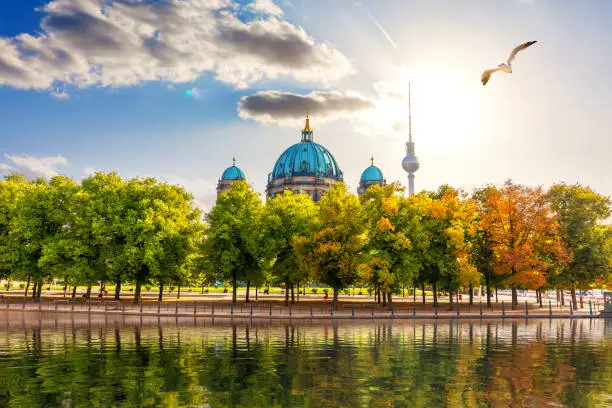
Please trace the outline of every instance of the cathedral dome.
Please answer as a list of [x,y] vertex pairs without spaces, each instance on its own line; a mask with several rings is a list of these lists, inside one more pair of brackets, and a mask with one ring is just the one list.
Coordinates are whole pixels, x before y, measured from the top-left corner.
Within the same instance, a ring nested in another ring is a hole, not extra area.
[[282,153],[276,163],[270,176],[270,181],[289,177],[310,176],[320,178],[330,178],[342,180],[343,175],[334,157],[326,148],[321,145],[311,141],[303,141],[290,147]]
[[317,143],[312,140],[313,133],[310,127],[309,118],[307,118],[305,129],[302,132],[302,138],[301,142],[293,145],[287,149],[281,154],[269,176],[269,182],[285,178],[298,177],[330,178],[339,181],[343,181],[343,174],[338,165],[333,155],[323,146]]
[[223,173],[221,177],[221,180],[225,181],[244,180],[246,179],[244,173],[237,167],[235,163],[235,158],[234,161],[233,165],[227,168]]
[[383,181],[384,177],[381,170],[377,167],[372,164],[367,168],[362,173],[360,181],[362,182],[373,181]]

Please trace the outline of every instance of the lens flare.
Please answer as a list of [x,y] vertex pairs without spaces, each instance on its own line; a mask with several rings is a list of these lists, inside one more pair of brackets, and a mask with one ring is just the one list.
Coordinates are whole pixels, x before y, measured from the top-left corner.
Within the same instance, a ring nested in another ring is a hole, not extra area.
[[358,2],[355,2],[355,6],[356,5],[362,9],[363,9],[366,14],[372,21],[375,25],[381,32],[395,49],[399,48],[395,42],[392,38],[368,9],[362,4]]

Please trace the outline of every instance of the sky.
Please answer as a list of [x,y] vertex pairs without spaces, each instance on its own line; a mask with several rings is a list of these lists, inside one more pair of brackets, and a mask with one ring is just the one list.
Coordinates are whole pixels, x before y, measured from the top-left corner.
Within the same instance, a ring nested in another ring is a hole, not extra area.
[[[421,167],[415,177],[416,190],[433,190],[445,183],[468,190],[491,183],[501,185],[507,178],[522,184],[547,187],[557,182],[582,183],[605,195],[612,196],[612,140],[611,135],[612,39],[612,2],[559,0],[254,0],[0,0],[0,175],[18,171],[29,177],[67,175],[79,180],[96,171],[116,171],[124,177],[150,176],[182,186],[194,194],[197,205],[207,211],[214,203],[218,178],[235,156],[249,183],[264,196],[267,175],[284,149],[299,141],[306,111],[310,112],[315,141],[327,147],[336,158],[347,183],[354,192],[371,156],[388,181],[408,182],[401,165],[407,139],[407,91],[411,82],[413,137]],[[516,57],[511,75],[496,72],[485,87],[480,81],[481,72],[504,61],[514,46],[530,39],[539,41]]]

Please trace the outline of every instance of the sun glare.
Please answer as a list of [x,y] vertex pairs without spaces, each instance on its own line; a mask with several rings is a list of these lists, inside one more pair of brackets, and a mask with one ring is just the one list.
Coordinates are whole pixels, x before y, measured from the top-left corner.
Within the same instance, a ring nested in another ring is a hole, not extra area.
[[363,119],[373,127],[393,137],[406,138],[408,131],[408,104],[409,84],[411,84],[412,116],[413,135],[418,135],[421,143],[427,138],[435,139],[435,143],[442,148],[451,148],[456,149],[460,147],[460,141],[470,138],[478,119],[479,105],[477,85],[466,84],[466,80],[451,72],[411,73],[402,68],[390,79],[377,83],[375,87],[378,94],[378,99],[375,108],[366,113]]

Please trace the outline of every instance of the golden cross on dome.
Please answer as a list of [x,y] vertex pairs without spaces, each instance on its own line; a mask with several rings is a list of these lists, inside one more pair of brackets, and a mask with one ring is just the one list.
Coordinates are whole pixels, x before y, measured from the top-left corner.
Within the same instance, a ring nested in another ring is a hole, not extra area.
[[311,132],[309,116],[309,112],[307,110],[306,118],[306,122],[304,130],[304,132]]

